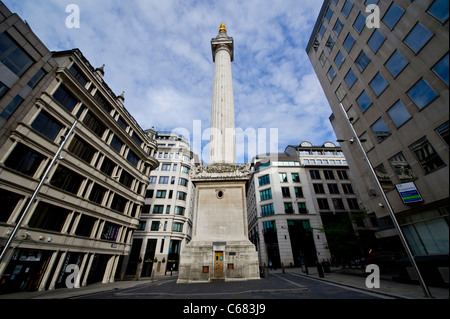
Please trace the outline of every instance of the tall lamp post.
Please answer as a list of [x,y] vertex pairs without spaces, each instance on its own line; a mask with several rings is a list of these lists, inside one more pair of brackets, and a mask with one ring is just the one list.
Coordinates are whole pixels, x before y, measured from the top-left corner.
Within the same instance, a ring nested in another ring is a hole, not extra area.
[[[348,124],[352,132],[353,136],[348,142],[352,143],[356,141],[362,153],[371,173],[380,192],[382,196],[394,225],[397,231],[403,246],[414,269],[418,277],[421,286],[426,297],[432,297],[431,293],[429,289],[424,281],[419,269],[416,263],[413,255],[406,240],[406,239],[396,218],[394,212],[386,195],[378,179],[374,169],[371,163],[353,126],[349,117],[342,104],[343,103],[338,103]],[[338,139],[337,142],[343,142],[348,140]]]
[[59,147],[50,164],[45,171],[38,185],[35,190],[19,220],[16,224],[5,245],[0,255],[0,263],[5,255],[24,219],[32,205],[35,199],[46,179],[50,171],[56,162],[56,160],[60,159],[60,154],[66,143],[69,137],[73,132],[77,124],[76,120],[67,134],[61,137],[61,142]]

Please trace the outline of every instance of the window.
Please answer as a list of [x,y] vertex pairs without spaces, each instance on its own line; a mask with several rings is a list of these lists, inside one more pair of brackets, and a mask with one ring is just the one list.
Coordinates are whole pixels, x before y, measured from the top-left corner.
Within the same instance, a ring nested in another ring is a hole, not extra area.
[[165,205],[154,205],[153,212],[153,214],[163,214],[164,206]]
[[82,73],[78,67],[74,64],[73,64],[71,68],[69,70],[72,74],[83,87],[87,84],[88,80],[86,78]]
[[360,71],[362,73],[370,62],[371,61],[369,57],[367,56],[363,50],[362,50],[356,59],[355,62],[356,65]]
[[133,176],[125,170],[122,170],[122,172],[120,176],[119,182],[123,185],[129,188],[131,188],[132,184],[134,180]]
[[5,162],[5,166],[21,173],[32,177],[36,172],[41,163],[45,157],[32,149],[20,143],[16,145],[16,146],[9,156]]
[[118,137],[114,135],[110,143],[110,145],[116,152],[120,153],[121,149],[123,145],[123,143]]
[[2,203],[2,208],[0,211],[0,222],[7,222],[9,218],[16,208],[19,201],[23,199],[24,197],[15,193],[0,188],[0,203]]
[[435,18],[442,23],[444,23],[448,20],[449,16],[449,1],[447,0],[435,0],[430,6],[427,10],[427,12]]
[[355,40],[351,34],[349,32],[345,40],[344,41],[343,45],[347,52],[350,52],[355,42]]
[[385,64],[386,69],[387,68],[394,78],[396,78],[401,71],[408,65],[408,61],[396,50]]
[[327,60],[327,56],[326,56],[324,51],[323,50],[319,58],[319,59],[321,66],[325,66],[323,65],[325,64]]
[[310,172],[311,179],[316,180],[321,179],[319,170],[312,170],[308,171]]
[[354,194],[354,192],[351,184],[341,184],[344,192],[344,194]]
[[93,186],[89,196],[89,200],[98,204],[102,204],[102,202],[107,190],[103,187],[97,184],[93,184],[95,185]]
[[402,152],[400,152],[394,156],[389,159],[389,162],[397,176],[402,183],[409,182],[414,180],[417,178]]
[[179,191],[177,191],[177,199],[186,201],[187,193]]
[[344,170],[338,170],[337,173],[340,180],[347,180],[349,179],[346,171]]
[[138,136],[136,132],[133,132],[132,136],[131,137],[134,142],[139,146],[141,146],[143,142]]
[[23,101],[23,98],[18,95],[16,95],[6,107],[0,114],[0,117],[6,120],[8,120],[11,116],[17,109]]
[[297,173],[291,173],[292,181],[297,183],[300,182],[299,174]]
[[331,51],[333,49],[335,42],[333,38],[330,36],[332,35],[330,35],[327,41],[326,46],[328,49],[328,51]]
[[101,239],[111,241],[116,241],[121,226],[118,225],[107,221],[104,226],[101,237]]
[[[149,214],[150,212],[151,205],[144,205],[142,209],[142,214]],[[146,197],[148,198],[147,195]]]
[[170,171],[171,169],[171,164],[162,164],[161,170],[164,171]]
[[347,202],[350,209],[353,210],[358,210],[360,209],[358,203],[357,199],[355,198],[347,198]]
[[265,200],[272,199],[271,189],[270,188],[265,190],[260,191],[260,199],[261,201]]
[[70,211],[66,209],[53,205],[43,202],[39,202],[28,224],[29,227],[41,229],[51,231],[60,232],[65,222]]
[[137,167],[139,160],[138,156],[132,151],[130,149],[127,155],[127,161],[131,163],[133,166]]
[[188,185],[188,180],[184,178],[181,178],[180,176],[178,185],[179,185],[187,187]]
[[82,160],[88,163],[90,163],[96,151],[97,150],[76,135],[69,146],[68,151],[69,151],[76,156]]
[[430,173],[446,165],[442,160],[431,145],[426,137],[424,137],[410,146],[410,148],[419,163],[426,174]]
[[357,79],[357,78],[355,74],[352,69],[350,69],[345,77],[345,80],[349,88],[350,90],[356,81]]
[[379,97],[384,90],[388,87],[388,84],[379,72],[377,74],[372,80],[369,84],[372,89],[377,97]]
[[31,78],[27,84],[29,87],[34,88],[39,82],[46,74],[46,73],[43,69],[39,69],[32,78]]
[[382,118],[379,118],[371,127],[371,128],[376,137],[379,143],[380,142],[381,142],[385,139],[391,135],[391,134],[385,123]]
[[159,180],[159,184],[168,184],[169,181],[169,177],[167,176],[160,176]]
[[413,52],[417,54],[430,39],[432,38],[433,34],[419,22],[418,22],[406,37],[403,41]]
[[358,104],[363,112],[367,110],[367,108],[368,108],[372,105],[372,101],[371,100],[365,91],[363,91],[360,96],[356,100]]
[[263,217],[266,216],[273,215],[274,213],[274,208],[272,202],[271,204],[263,205],[261,207],[261,214]]
[[384,42],[386,38],[378,29],[375,29],[375,30],[370,38],[367,43],[374,53],[377,53],[379,49]]
[[333,14],[333,12],[331,8],[332,7],[329,7],[325,15],[325,19],[329,22],[330,21]]
[[166,198],[166,190],[157,190],[156,194],[156,198]]
[[327,73],[327,77],[330,82],[332,82],[332,81],[334,78],[336,74],[336,73],[332,66],[331,65]]
[[348,18],[349,14],[350,13],[353,6],[353,4],[350,0],[346,0],[346,1],[341,11],[346,18]]
[[294,187],[295,195],[296,198],[302,198],[304,197],[302,189],[302,187]]
[[298,203],[298,208],[299,214],[307,214],[307,212],[306,203]]
[[110,113],[112,109],[112,108],[105,98],[97,91],[94,96],[94,98],[104,110],[108,113]]
[[313,184],[313,189],[314,187],[315,194],[325,194],[325,190],[324,189],[323,184]]
[[17,45],[9,35],[4,31],[0,36],[0,61],[14,73],[20,78],[29,68],[33,63],[32,59],[22,48]]
[[282,183],[286,183],[288,182],[287,178],[287,174],[285,173],[279,173],[280,182]]
[[139,221],[139,225],[138,226],[137,231],[145,231],[146,223],[146,221]]
[[83,214],[81,216],[77,227],[75,233],[77,236],[86,237],[90,237],[94,226],[97,219],[93,217]]
[[7,87],[4,83],[0,81],[0,98],[2,98],[6,93],[9,89],[9,87]]
[[181,172],[187,174],[189,174],[190,169],[189,168],[189,167],[182,165],[181,168]]
[[53,95],[53,98],[70,112],[72,112],[72,111],[79,101],[77,99],[64,85],[60,85]]
[[58,188],[76,195],[77,194],[82,182],[84,181],[84,177],[63,166],[59,165],[55,171],[51,180],[50,184]]
[[175,215],[184,216],[185,210],[185,208],[180,206],[176,206],[175,213]]
[[292,203],[284,203],[284,208],[285,214],[292,214],[294,213]]
[[160,222],[158,221],[152,221],[151,227],[151,231],[159,231],[160,226]]
[[338,37],[343,27],[343,23],[338,19],[340,18],[338,18],[333,28],[333,30]]
[[89,129],[99,137],[102,138],[103,135],[106,129],[106,127],[92,112],[88,112],[85,117],[84,116],[83,122]]
[[31,125],[32,128],[46,137],[53,141],[54,141],[57,136],[61,130],[63,126],[57,121],[47,112],[43,109],[36,118]]
[[442,139],[447,146],[447,148],[448,148],[450,144],[449,141],[449,122],[446,122],[435,130],[436,132]]
[[317,199],[318,205],[320,210],[327,210],[331,209],[329,207],[328,200],[325,198],[319,198]]
[[124,212],[126,205],[128,201],[127,199],[117,194],[114,194],[114,197],[111,204],[111,209],[122,213]]
[[156,184],[157,180],[157,176],[150,176],[149,179],[149,184]]
[[281,187],[282,195],[282,197],[286,198],[290,198],[291,197],[289,187]]
[[343,85],[341,83],[335,92],[336,95],[339,101],[342,101],[344,98],[346,94],[346,91]]
[[407,93],[408,95],[413,101],[420,110],[429,104],[438,96],[436,92],[432,89],[426,81],[423,78],[417,82]]
[[338,185],[336,184],[326,184],[328,185],[328,189],[330,194],[340,194],[338,187]]
[[334,180],[335,178],[332,170],[325,170],[323,171],[325,178],[325,179],[330,180]]
[[103,160],[102,164],[100,168],[100,170],[104,173],[109,176],[111,176],[115,166],[117,165],[111,160],[105,156]]
[[364,27],[366,23],[366,17],[360,12],[355,20],[354,25],[353,23],[353,28],[360,34]]
[[398,100],[387,112],[390,117],[396,126],[397,127],[399,127],[409,119],[411,118],[411,116],[409,112],[408,112],[406,108],[401,101],[402,100]]
[[447,84],[448,87],[449,83],[449,53],[447,53],[432,69],[435,74],[443,81]]
[[341,52],[342,51],[338,51],[338,52],[334,60],[334,61],[336,64],[339,70],[342,65],[345,59],[345,58]]
[[344,210],[345,208],[343,202],[341,198],[333,198],[332,200],[334,209],[339,210]]
[[395,187],[390,179],[386,169],[384,166],[384,164],[380,164],[380,165],[374,168],[374,170],[379,181],[381,185],[383,190],[386,192],[388,192],[394,189]]
[[393,2],[382,19],[383,22],[392,30],[398,22],[404,13],[404,10],[394,3]]
[[259,186],[263,186],[269,184],[270,184],[270,179],[269,175],[266,175],[262,176],[258,178],[259,182]]
[[178,222],[174,222],[172,225],[172,231],[175,232],[182,232],[183,230],[183,223]]
[[324,34],[326,30],[325,24],[324,26],[323,22],[318,32],[321,38],[322,37],[323,37]]

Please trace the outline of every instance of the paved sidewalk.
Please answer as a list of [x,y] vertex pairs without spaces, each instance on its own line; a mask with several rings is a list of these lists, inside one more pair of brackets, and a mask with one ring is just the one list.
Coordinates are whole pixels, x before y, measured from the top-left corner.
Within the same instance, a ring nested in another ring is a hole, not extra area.
[[[320,278],[316,267],[308,267],[308,274],[302,272],[301,268],[286,268],[285,273],[291,273],[313,279],[318,280],[362,290],[368,291],[396,298],[407,299],[430,299],[426,297],[422,288],[419,284],[411,284],[396,282],[388,279],[381,276],[380,281],[380,288],[367,288],[365,282],[367,277],[346,274],[342,273],[341,268],[332,268],[330,273],[325,273],[323,278]],[[449,299],[449,288],[433,287],[428,287],[434,299]],[[269,270],[269,273],[282,273],[281,268],[276,270]]]

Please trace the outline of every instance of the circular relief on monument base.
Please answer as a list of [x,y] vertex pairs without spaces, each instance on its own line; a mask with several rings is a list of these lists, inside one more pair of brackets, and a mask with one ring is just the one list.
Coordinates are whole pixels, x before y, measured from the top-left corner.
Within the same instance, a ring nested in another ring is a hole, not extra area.
[[224,196],[224,191],[219,189],[217,190],[216,191],[216,195],[218,199],[222,199]]

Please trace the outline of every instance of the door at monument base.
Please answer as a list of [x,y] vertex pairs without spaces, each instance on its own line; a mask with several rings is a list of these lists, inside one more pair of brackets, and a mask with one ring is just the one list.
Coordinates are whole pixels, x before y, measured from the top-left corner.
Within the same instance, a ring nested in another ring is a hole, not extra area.
[[214,263],[214,277],[218,278],[219,277],[223,277],[223,251],[217,251],[215,252]]

